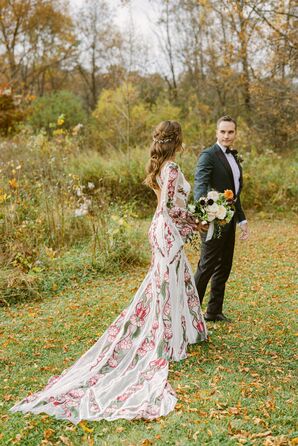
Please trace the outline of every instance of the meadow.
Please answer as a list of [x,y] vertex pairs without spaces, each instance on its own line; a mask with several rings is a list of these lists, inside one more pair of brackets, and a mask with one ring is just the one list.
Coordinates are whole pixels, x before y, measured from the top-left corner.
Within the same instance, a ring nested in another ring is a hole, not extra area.
[[[292,151],[279,155],[268,148],[261,152],[247,151],[243,153],[244,180],[243,205],[248,211],[251,233],[250,242],[237,244],[234,268],[227,290],[226,311],[234,320],[232,325],[210,324],[210,340],[207,344],[191,346],[186,361],[171,364],[170,381],[180,398],[175,411],[167,417],[152,421],[81,423],[76,426],[44,416],[12,414],[7,410],[26,393],[40,389],[51,375],[59,373],[90,347],[117,315],[130,301],[151,263],[147,232],[155,204],[154,194],[143,185],[148,150],[138,146],[128,152],[112,150],[103,153],[86,149],[84,138],[65,132],[50,137],[44,132],[34,134],[25,128],[22,132],[1,141],[0,214],[0,277],[2,386],[1,391],[0,444],[41,445],[123,445],[127,446],[170,445],[293,445],[298,443],[298,435],[294,427],[295,413],[294,343],[295,339],[295,261],[297,250],[295,218],[297,187],[295,180],[296,161]],[[198,149],[188,145],[177,161],[192,183]],[[194,268],[199,255],[193,248],[187,247]]]
[[[188,358],[180,363],[172,363],[169,378],[179,398],[175,411],[168,416],[152,421],[81,422],[77,427],[65,421],[58,421],[46,415],[35,416],[9,413],[9,408],[22,397],[41,388],[51,375],[59,373],[90,347],[123,308],[128,304],[141,282],[149,265],[149,248],[146,238],[149,220],[145,219],[140,224],[140,235],[146,255],[142,266],[129,267],[107,274],[88,274],[84,277],[73,273],[71,282],[62,289],[37,299],[23,301],[3,308],[0,315],[2,330],[1,353],[3,361],[1,372],[1,429],[0,444],[29,446],[46,445],[146,446],[151,445],[261,445],[268,446],[295,445],[298,441],[298,433],[295,426],[297,401],[295,370],[295,344],[297,333],[295,286],[295,256],[297,259],[297,225],[285,219],[262,219],[250,214],[251,238],[247,243],[237,243],[234,267],[227,289],[226,312],[233,320],[232,324],[209,323],[210,339],[208,343],[190,347]],[[188,247],[187,250],[194,268],[198,254]]]
[[[131,265],[140,265],[144,263],[144,255],[141,247],[143,242],[138,230],[139,219],[148,217],[153,214],[155,205],[155,194],[143,185],[148,154],[148,147],[135,147],[129,151],[109,150],[103,153],[86,148],[86,141],[80,135],[74,136],[69,132],[62,132],[51,138],[44,132],[34,134],[25,128],[11,139],[1,139],[0,145],[0,304],[5,306],[29,299],[39,299],[52,294],[71,283],[74,276],[83,278],[88,275],[120,271]],[[258,152],[252,150],[243,152],[244,184],[242,200],[245,209],[252,210],[261,218],[280,218],[285,215],[291,220],[297,210],[297,183],[294,178],[297,167],[297,156],[292,152],[285,152],[282,156],[268,148]],[[187,177],[192,184],[197,157],[200,150],[187,145],[178,162]]]

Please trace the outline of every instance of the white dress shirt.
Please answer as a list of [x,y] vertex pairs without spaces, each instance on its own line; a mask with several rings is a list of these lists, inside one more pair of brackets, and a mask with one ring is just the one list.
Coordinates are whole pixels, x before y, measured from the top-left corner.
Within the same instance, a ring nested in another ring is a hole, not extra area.
[[[217,140],[217,145],[220,147],[224,154],[231,168],[233,176],[235,188],[236,196],[240,188],[240,170],[234,157],[231,153],[226,154],[226,147],[221,145]],[[239,222],[240,225],[247,223],[247,220],[242,220],[244,221]]]

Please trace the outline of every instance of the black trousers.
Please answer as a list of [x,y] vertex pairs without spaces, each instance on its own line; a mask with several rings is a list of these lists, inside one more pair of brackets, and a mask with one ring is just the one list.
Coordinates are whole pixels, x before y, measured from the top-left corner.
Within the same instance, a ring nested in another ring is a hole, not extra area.
[[201,234],[202,241],[201,252],[201,256],[199,261],[197,270],[194,277],[201,304],[202,304],[207,286],[211,277],[211,291],[207,309],[207,313],[213,315],[220,314],[222,313],[226,280],[227,282],[232,266],[235,242],[235,231],[236,227],[234,218],[227,226],[219,239],[212,239],[206,242],[206,234]]

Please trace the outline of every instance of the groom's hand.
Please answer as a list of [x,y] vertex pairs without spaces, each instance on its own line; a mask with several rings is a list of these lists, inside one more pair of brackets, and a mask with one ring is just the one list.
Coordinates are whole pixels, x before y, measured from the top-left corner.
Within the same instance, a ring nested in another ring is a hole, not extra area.
[[239,225],[240,227],[241,232],[240,236],[240,240],[247,240],[249,238],[249,234],[248,225],[247,223],[244,223]]

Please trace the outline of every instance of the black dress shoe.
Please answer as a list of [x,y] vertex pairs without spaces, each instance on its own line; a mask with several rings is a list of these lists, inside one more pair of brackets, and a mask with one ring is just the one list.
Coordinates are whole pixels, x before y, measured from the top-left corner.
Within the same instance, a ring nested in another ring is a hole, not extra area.
[[227,318],[224,314],[213,314],[205,313],[204,316],[205,320],[208,321],[217,321],[230,322],[228,323],[232,322],[231,319]]

